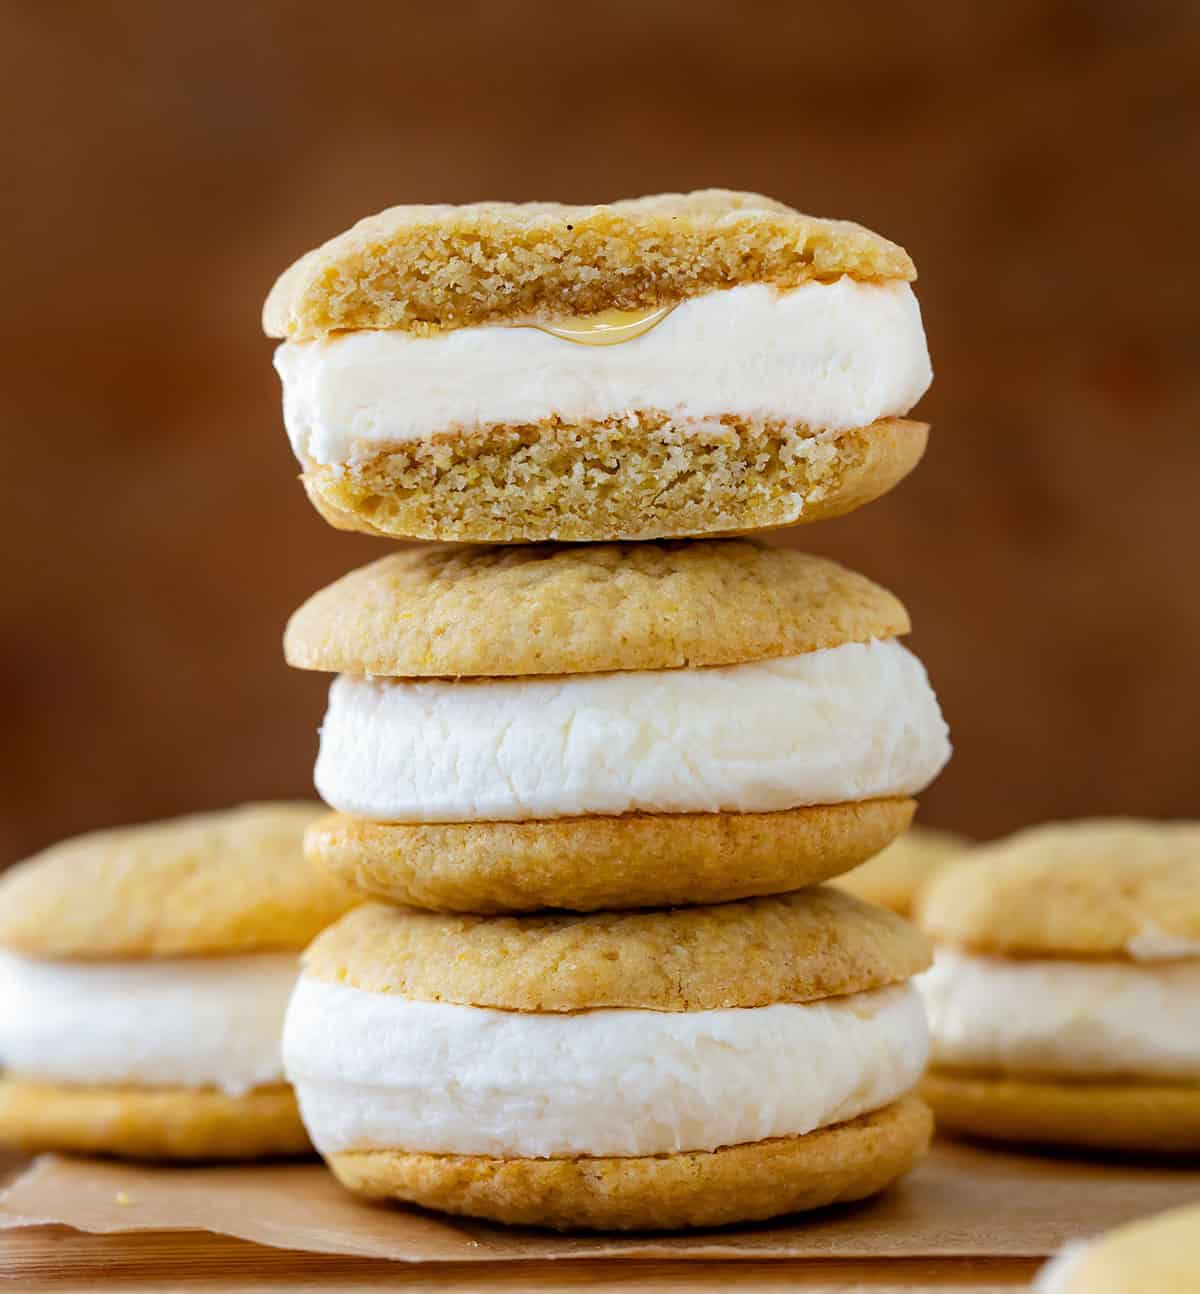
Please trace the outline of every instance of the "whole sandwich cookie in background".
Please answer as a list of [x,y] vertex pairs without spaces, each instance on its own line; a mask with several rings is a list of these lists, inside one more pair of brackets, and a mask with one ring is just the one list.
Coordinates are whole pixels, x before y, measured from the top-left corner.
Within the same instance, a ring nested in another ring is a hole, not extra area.
[[319,931],[345,913],[354,901],[347,889],[313,869],[301,854],[302,833],[318,809],[309,804],[263,804],[93,833],[61,843],[5,873],[0,885],[0,1143],[27,1149],[103,1153],[142,1158],[222,1159],[305,1152],[310,1148],[280,1061],[283,1014],[299,970],[298,953]]
[[964,837],[946,831],[915,824],[884,850],[852,870],[831,881],[834,885],[869,902],[876,903],[906,917],[912,916],[920,893],[944,868],[960,858],[970,843]]
[[1200,1146],[1200,823],[1098,820],[1039,827],[967,852],[964,866],[947,869],[924,893],[919,920],[936,943],[935,967],[920,979],[933,1033],[932,1066],[924,1089],[943,1129],[999,1140],[1161,1153],[1196,1153]]
[[907,980],[929,963],[920,932],[892,914],[821,886],[795,895],[673,911],[485,918],[437,915],[368,903],[314,941],[287,1015],[284,1060],[312,1140],[343,1184],[359,1194],[505,1222],[573,1229],[684,1228],[758,1219],[873,1195],[908,1170],[928,1144],[932,1120],[912,1091],[926,1063],[927,1031],[920,1000]]
[[1194,1203],[1127,1224],[1094,1240],[1069,1244],[1040,1271],[1033,1287],[1036,1294],[1193,1294],[1200,1289],[1200,1204]]
[[915,466],[925,449],[928,427],[906,417],[930,384],[931,371],[909,257],[903,249],[856,224],[810,217],[761,195],[716,190],[583,206],[547,203],[396,207],[371,217],[303,257],[280,277],[263,308],[264,331],[283,340],[274,360],[283,384],[285,422],[311,500],[334,526],[387,536],[493,542],[634,540],[735,533],[840,515],[887,492]]
[[847,870],[890,843],[911,821],[914,795],[936,776],[950,754],[946,728],[922,665],[897,640],[909,627],[903,605],[872,582],[823,560],[739,539],[677,544],[410,549],[386,557],[319,592],[292,617],[284,642],[292,666],[340,672],[331,689],[316,769],[317,791],[339,813],[312,826],[306,839],[310,856],[337,875],[387,899],[426,908],[483,912],[553,908],[587,910],[709,902],[793,890]]

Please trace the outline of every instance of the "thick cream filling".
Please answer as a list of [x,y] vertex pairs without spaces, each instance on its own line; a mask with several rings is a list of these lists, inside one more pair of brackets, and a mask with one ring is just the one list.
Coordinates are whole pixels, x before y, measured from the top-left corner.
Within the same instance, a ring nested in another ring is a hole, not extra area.
[[933,1043],[932,1058],[934,1065],[1031,1076],[1200,1081],[1200,959],[1139,965],[1112,961],[1020,960],[974,955],[947,947],[937,951],[934,967],[917,978],[928,1010]]
[[629,812],[759,812],[915,793],[932,781],[950,756],[947,728],[923,667],[897,640],[887,639],[731,667],[494,680],[416,681],[338,677],[331,688],[315,773],[316,788],[327,803],[344,812],[392,821],[520,820]]
[[498,424],[535,424],[553,418],[571,422],[619,418],[646,411],[664,412],[684,428],[731,415],[798,422],[822,431],[837,432],[908,412],[928,388],[932,375],[919,307],[906,283],[863,283],[844,277],[832,283],[813,282],[782,292],[765,285],[745,285],[688,299],[636,338],[613,346],[584,345],[530,326],[493,325],[464,328],[424,338],[401,330],[356,331],[308,342],[284,342],[274,358],[283,386],[284,421],[295,452],[304,463],[346,464],[391,444]]
[[908,984],[811,1004],[690,1012],[607,1009],[555,1015],[416,1001],[335,984],[304,975],[297,985],[285,1025],[284,1060],[311,1138],[322,1153],[378,1148],[453,1154],[531,1157],[570,1155],[632,1156],[698,1150],[808,1132],[883,1107],[913,1087],[925,1066],[928,1042],[920,996]]
[[232,1095],[282,1081],[281,1036],[286,1005],[300,967],[295,953],[112,961],[50,961],[0,951],[0,1064],[20,1076],[61,1083],[155,1086],[216,1087]]

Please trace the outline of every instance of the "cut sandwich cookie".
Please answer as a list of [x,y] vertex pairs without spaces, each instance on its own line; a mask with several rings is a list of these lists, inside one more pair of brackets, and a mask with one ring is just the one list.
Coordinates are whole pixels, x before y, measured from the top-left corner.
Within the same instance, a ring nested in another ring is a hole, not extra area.
[[943,869],[962,857],[970,842],[955,833],[915,824],[884,850],[830,883],[869,902],[876,903],[906,917],[912,916],[921,893]]
[[1040,1271],[1033,1285],[1034,1294],[1193,1294],[1200,1289],[1200,1203],[1194,1203],[1134,1221],[1090,1241],[1078,1241],[1068,1244]]
[[32,1151],[55,1150],[167,1159],[232,1159],[304,1152],[310,1148],[282,1067],[280,1048],[284,1011],[299,972],[298,951],[355,903],[351,891],[304,861],[301,836],[320,808],[307,804],[264,804],[99,832],[62,842],[7,872],[0,886],[0,1142]]
[[920,902],[920,920],[937,945],[934,968],[920,978],[932,1030],[932,1065],[924,1089],[943,1129],[999,1140],[1169,1154],[1200,1150],[1200,825],[1113,819],[1039,827],[966,853],[966,866],[949,868],[935,879]]
[[794,895],[673,911],[479,918],[364,905],[319,937],[310,949],[285,1023],[284,1060],[312,1140],[343,1184],[359,1194],[505,1222],[573,1229],[683,1228],[758,1219],[872,1195],[903,1174],[926,1147],[931,1127],[928,1111],[912,1093],[926,1062],[927,1038],[923,1009],[908,979],[929,963],[921,934],[893,915],[822,886]]
[[337,813],[308,830],[309,855],[340,877],[384,898],[421,907],[484,913],[559,908],[587,910],[711,902],[791,890],[844,872],[883,848],[909,825],[917,792],[935,777],[949,756],[948,733],[922,665],[897,640],[909,627],[903,605],[878,586],[827,561],[741,539],[676,544],[411,549],[382,559],[320,592],[293,616],[284,639],[293,666],[340,672],[332,685],[316,769],[317,791]]
[[840,515],[887,492],[915,466],[924,451],[928,428],[906,417],[932,380],[910,258],[902,248],[855,224],[806,216],[761,195],[716,190],[580,207],[547,203],[396,207],[369,218],[303,257],[280,277],[263,308],[264,331],[284,340],[276,352],[287,430],[314,506],[337,527],[401,538],[498,542],[638,540],[741,532]]

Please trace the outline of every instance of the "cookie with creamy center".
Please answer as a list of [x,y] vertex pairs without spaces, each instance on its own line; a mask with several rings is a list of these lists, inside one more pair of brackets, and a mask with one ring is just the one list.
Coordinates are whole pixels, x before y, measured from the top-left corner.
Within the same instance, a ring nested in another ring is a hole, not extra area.
[[340,876],[394,901],[435,908],[488,912],[556,907],[577,910],[718,901],[795,889],[846,871],[890,843],[910,822],[914,795],[937,775],[950,753],[945,725],[922,665],[897,640],[909,625],[902,604],[872,582],[821,559],[741,539],[677,544],[407,550],[353,573],[317,595],[293,616],[284,639],[290,664],[336,672],[321,738],[316,787],[338,815],[314,825],[307,836],[310,855]]
[[364,221],[302,258],[279,279],[264,306],[264,329],[283,340],[276,354],[287,428],[312,503],[336,526],[390,536],[492,542],[630,540],[735,533],[840,515],[888,491],[914,467],[924,450],[928,427],[906,417],[931,382],[931,372],[909,258],[902,249],[857,225],[809,217],[755,194],[714,191],[577,207],[543,203],[394,208]]
[[310,947],[285,1026],[284,1061],[312,1139],[341,1181],[357,1192],[495,1220],[567,1228],[676,1228],[750,1220],[870,1195],[907,1170],[929,1140],[929,1114],[911,1094],[925,1065],[927,1038],[923,1010],[909,979],[929,961],[921,935],[894,915],[820,886],[796,895],[674,911],[486,918],[441,916],[367,904],[328,930]]
[[1195,1005],[1200,998],[1200,823],[1097,820],[1040,827],[966,853],[963,866],[947,869],[933,881],[920,904],[920,921],[937,945],[934,968],[920,978],[933,1034],[932,1067],[924,1088],[942,1127],[993,1139],[1169,1153],[1195,1153],[1200,1147],[1200,1029]]
[[0,1099],[0,1142],[34,1150],[51,1149],[156,1158],[218,1159],[301,1152],[309,1147],[283,1072],[279,1046],[285,1008],[298,974],[298,951],[356,901],[351,890],[305,863],[301,836],[320,806],[275,803],[97,832],[55,845],[0,878]]

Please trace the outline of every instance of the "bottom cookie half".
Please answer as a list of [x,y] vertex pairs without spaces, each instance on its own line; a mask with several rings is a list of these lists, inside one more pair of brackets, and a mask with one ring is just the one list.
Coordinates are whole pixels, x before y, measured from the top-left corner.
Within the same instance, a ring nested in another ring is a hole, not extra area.
[[312,1148],[302,1124],[291,1087],[285,1084],[259,1088],[237,1097],[212,1089],[72,1085],[43,1082],[7,1075],[0,1078],[0,1144],[32,1152],[55,1151],[114,1155],[128,1158],[170,1160],[232,1160],[310,1153]]
[[347,1188],[368,1198],[404,1201],[447,1212],[504,1222],[561,1229],[650,1230],[704,1227],[757,1220],[874,1195],[909,1170],[927,1148],[933,1127],[929,1109],[910,1095],[876,1112],[802,1136],[779,1138],[709,1151],[638,1157],[529,1159],[407,1153],[396,1149],[348,1152],[328,1156],[332,1171]]
[[340,879],[386,899],[428,909],[488,913],[556,908],[580,911],[709,903],[790,891],[840,875],[880,851],[908,827],[916,805],[912,798],[896,797],[767,813],[597,816],[546,821],[427,824],[379,824],[337,814],[320,819],[307,831],[306,851],[311,859]]
[[995,1141],[1157,1154],[1200,1154],[1200,1084],[1144,1082],[1088,1082],[979,1075],[933,1070],[925,1078],[920,1091],[934,1111],[939,1129]]
[[679,426],[665,413],[643,412],[602,423],[507,425],[397,444],[350,467],[307,464],[303,482],[314,505],[335,527],[386,536],[444,541],[507,542],[636,540],[737,533],[821,520],[846,513],[886,493],[914,468],[924,452],[929,427],[906,419],[885,419],[826,438],[798,425],[731,416],[695,425]]

